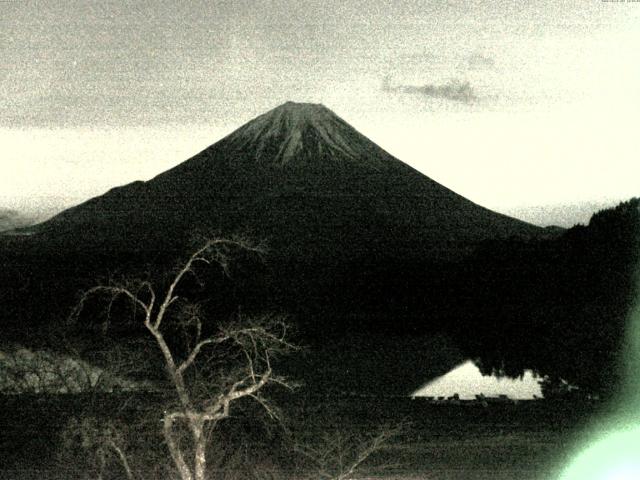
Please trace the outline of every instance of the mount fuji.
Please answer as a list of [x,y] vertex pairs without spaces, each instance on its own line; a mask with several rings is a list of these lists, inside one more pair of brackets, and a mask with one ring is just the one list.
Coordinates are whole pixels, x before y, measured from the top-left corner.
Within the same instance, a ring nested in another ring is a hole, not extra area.
[[177,255],[185,255],[195,231],[207,236],[239,234],[266,243],[268,250],[264,264],[250,264],[232,278],[233,287],[223,293],[217,307],[227,301],[229,313],[240,304],[245,311],[277,310],[289,314],[315,352],[302,368],[302,376],[315,372],[313,383],[354,391],[387,389],[409,393],[434,375],[441,375],[464,359],[454,344],[439,335],[442,325],[455,324],[459,287],[468,283],[463,273],[452,274],[450,265],[457,264],[485,240],[510,237],[529,238],[545,236],[545,230],[479,206],[396,159],[323,105],[288,102],[254,119],[191,158],[149,180],[124,185],[67,210],[45,222],[22,230],[25,235],[8,235],[7,262],[7,276],[28,275],[32,284],[41,286],[38,302],[17,299],[15,318],[50,318],[55,313],[62,315],[72,306],[78,290],[92,285],[101,277],[116,272],[132,275],[169,268]]
[[146,182],[138,181],[112,190],[64,212],[29,230],[55,242],[138,251],[170,247],[193,231],[242,232],[266,241],[274,254],[289,257],[338,257],[389,253],[433,258],[458,256],[479,242],[490,238],[539,235],[542,229],[481,207],[441,185],[390,155],[322,105],[287,102],[251,121],[190,159]]

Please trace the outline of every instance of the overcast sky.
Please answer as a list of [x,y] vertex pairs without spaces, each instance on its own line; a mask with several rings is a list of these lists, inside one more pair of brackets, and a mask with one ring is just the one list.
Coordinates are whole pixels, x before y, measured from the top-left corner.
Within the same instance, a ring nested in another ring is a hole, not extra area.
[[135,179],[147,179],[191,156],[255,116],[287,100],[321,102],[392,154],[466,197],[485,206],[543,224],[584,222],[595,207],[640,195],[640,154],[637,115],[640,105],[640,3],[593,0],[516,1],[212,1],[17,1],[0,2],[0,202],[8,206],[32,207],[48,198],[82,199]]

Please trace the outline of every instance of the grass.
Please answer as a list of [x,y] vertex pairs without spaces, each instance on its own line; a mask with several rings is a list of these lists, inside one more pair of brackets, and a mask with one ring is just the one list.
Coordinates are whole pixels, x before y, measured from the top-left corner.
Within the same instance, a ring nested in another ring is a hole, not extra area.
[[[289,410],[303,414],[299,428],[318,433],[329,428],[366,432],[381,424],[406,422],[409,426],[398,440],[371,458],[366,472],[371,478],[451,480],[533,480],[553,478],[559,466],[567,461],[577,435],[598,412],[598,405],[584,403],[579,405],[566,402],[527,402],[516,405],[500,405],[464,407],[451,405],[433,405],[401,398],[359,399],[311,399],[307,398],[302,401],[297,398],[288,402]],[[72,478],[71,472],[60,473],[56,448],[59,444],[59,432],[70,417],[85,408],[86,401],[78,397],[62,396],[48,398],[24,397],[0,397],[0,478],[23,480]],[[265,450],[264,433],[252,430],[249,423],[239,428],[242,418],[228,422],[228,436],[245,441],[244,450]],[[135,416],[153,403],[148,397],[129,402],[133,407],[123,414]],[[107,412],[114,412],[118,399],[108,396],[94,403]],[[302,403],[323,404],[311,414],[302,407]],[[159,441],[152,458],[162,457],[162,445]],[[146,428],[153,428],[156,423],[147,417]],[[231,448],[223,455],[235,455],[240,450]],[[391,470],[384,470],[379,467],[390,464],[397,465]],[[145,432],[152,437],[157,432]]]

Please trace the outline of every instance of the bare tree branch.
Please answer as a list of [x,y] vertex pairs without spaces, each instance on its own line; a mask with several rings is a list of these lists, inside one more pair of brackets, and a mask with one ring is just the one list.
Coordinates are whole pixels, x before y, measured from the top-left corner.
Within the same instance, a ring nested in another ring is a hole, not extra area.
[[368,438],[363,435],[349,435],[341,431],[329,432],[311,441],[296,441],[293,446],[294,450],[311,462],[314,467],[314,471],[309,478],[319,477],[329,480],[351,480],[355,478],[365,462],[382,449],[394,438],[398,436],[404,429],[404,424],[391,427],[385,425],[374,435]]

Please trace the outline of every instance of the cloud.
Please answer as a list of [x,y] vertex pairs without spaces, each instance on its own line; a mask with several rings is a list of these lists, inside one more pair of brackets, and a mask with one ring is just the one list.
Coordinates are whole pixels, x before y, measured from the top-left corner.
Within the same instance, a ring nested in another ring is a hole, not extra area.
[[468,56],[466,60],[468,68],[473,69],[491,68],[495,66],[495,61],[493,57],[476,52]]
[[457,79],[453,79],[443,84],[426,84],[421,86],[413,85],[403,85],[391,86],[389,77],[385,77],[382,87],[383,91],[407,94],[414,94],[471,104],[479,98],[475,90],[471,85],[469,81],[464,81]]

